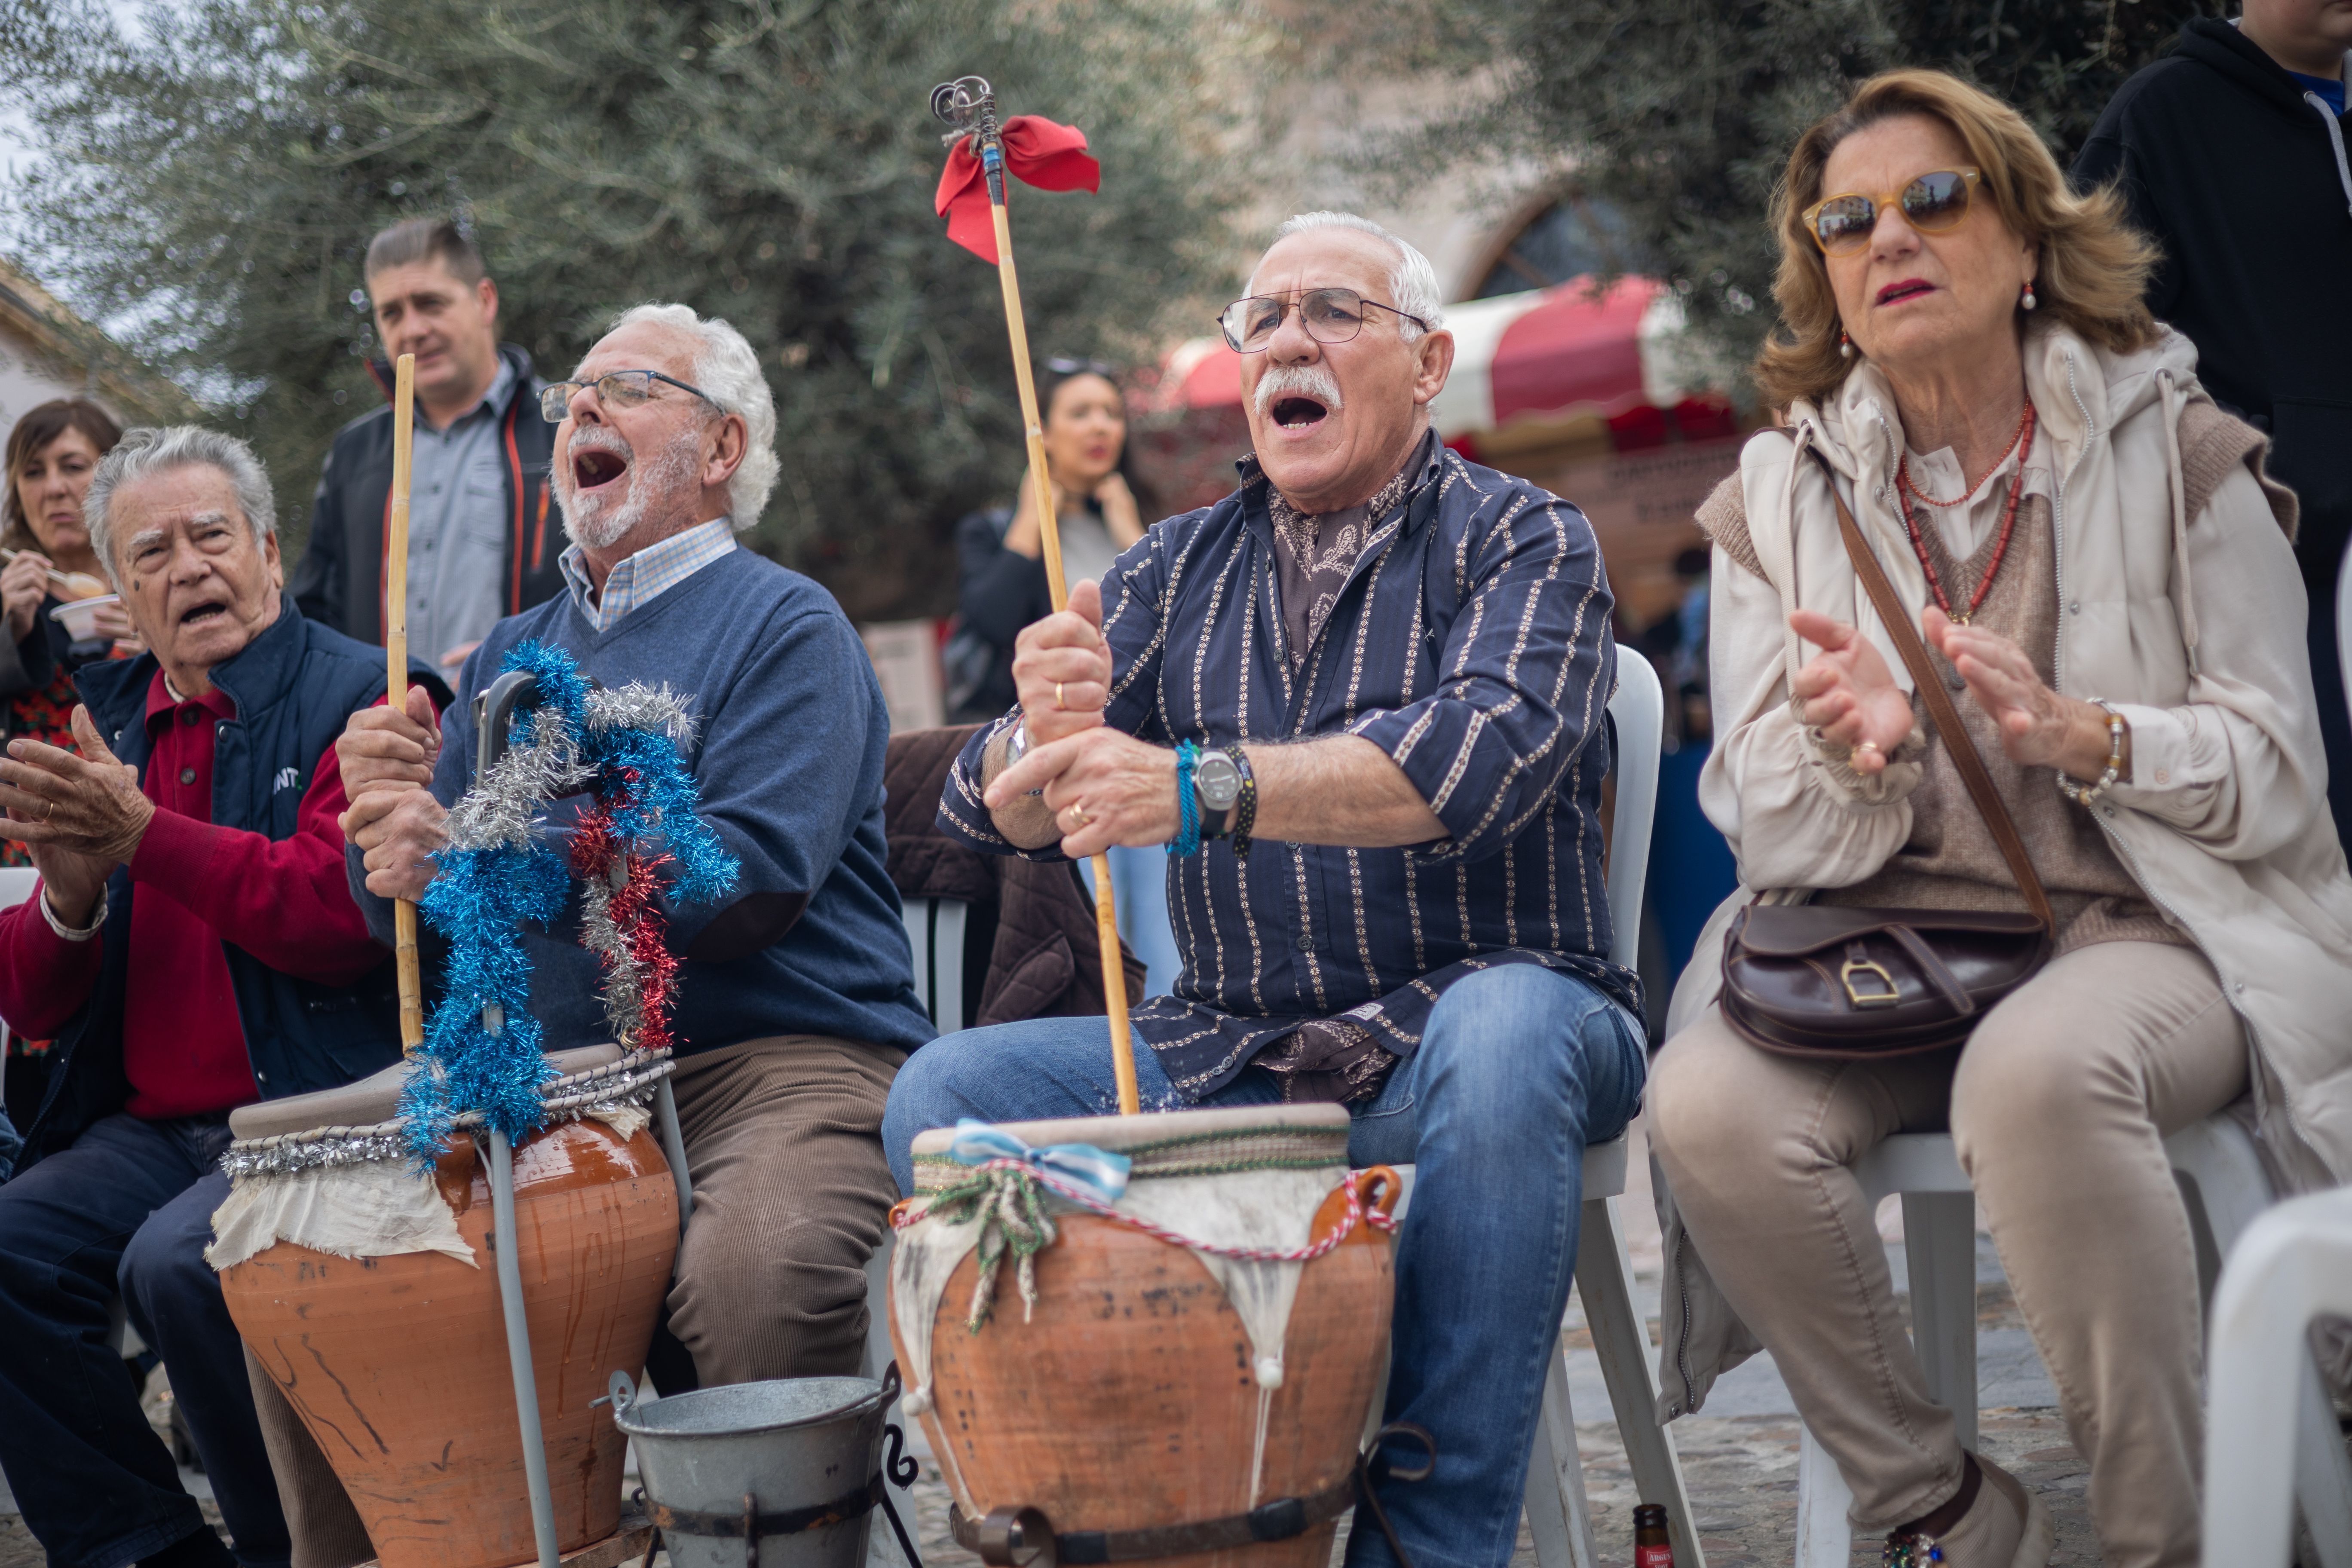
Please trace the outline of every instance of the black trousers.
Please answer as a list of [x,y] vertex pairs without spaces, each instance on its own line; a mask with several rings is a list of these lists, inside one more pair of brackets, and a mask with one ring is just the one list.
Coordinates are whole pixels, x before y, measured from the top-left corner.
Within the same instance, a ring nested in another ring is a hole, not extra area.
[[112,1301],[120,1295],[131,1324],[161,1356],[245,1568],[284,1568],[289,1557],[289,1535],[247,1384],[241,1342],[203,1250],[211,1238],[211,1216],[228,1191],[217,1160],[230,1140],[225,1115],[152,1122],[116,1114],[0,1188],[0,1463],[27,1524],[56,1568],[123,1568],[205,1528],[195,1500],[184,1492],[169,1452],[147,1424],[131,1379],[107,1337]]

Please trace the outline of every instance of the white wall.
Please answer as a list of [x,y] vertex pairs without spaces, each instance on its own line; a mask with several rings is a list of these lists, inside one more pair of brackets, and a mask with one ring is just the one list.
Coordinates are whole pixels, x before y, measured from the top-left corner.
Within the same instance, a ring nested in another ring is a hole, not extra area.
[[26,411],[55,398],[84,395],[86,385],[79,376],[31,353],[26,343],[0,322],[0,439]]

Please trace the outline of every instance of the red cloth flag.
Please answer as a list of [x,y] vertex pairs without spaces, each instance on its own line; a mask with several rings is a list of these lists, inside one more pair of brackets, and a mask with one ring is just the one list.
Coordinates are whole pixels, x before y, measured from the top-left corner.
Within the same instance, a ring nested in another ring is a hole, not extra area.
[[[1005,121],[1000,132],[1007,172],[1024,183],[1044,190],[1099,192],[1099,163],[1087,152],[1087,142],[1084,132],[1035,115],[1023,115]],[[948,237],[992,265],[999,261],[984,172],[969,137],[959,140],[952,147],[937,192],[934,209],[948,219]]]

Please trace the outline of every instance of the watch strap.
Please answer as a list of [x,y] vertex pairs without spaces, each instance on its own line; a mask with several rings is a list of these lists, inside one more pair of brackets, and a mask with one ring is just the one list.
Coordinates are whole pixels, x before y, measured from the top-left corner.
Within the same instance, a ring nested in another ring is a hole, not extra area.
[[1257,791],[1253,769],[1244,748],[1236,743],[1222,749],[1233,760],[1240,774],[1240,790],[1228,818],[1228,835],[1234,856],[1246,858],[1252,843],[1257,803]]

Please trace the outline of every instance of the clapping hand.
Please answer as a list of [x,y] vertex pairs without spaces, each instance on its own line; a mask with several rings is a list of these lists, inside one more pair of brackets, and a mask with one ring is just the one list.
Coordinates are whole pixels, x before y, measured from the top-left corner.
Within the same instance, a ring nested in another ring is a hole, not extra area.
[[1803,722],[1819,731],[1824,741],[1852,748],[1849,763],[1856,773],[1869,777],[1885,770],[1888,754],[1909,736],[1914,721],[1909,697],[1896,683],[1877,648],[1852,626],[1816,611],[1801,609],[1790,614],[1790,624],[1801,637],[1822,647],[1823,652],[1799,670],[1791,693],[1803,702]]
[[[2095,705],[2059,694],[2043,683],[2027,654],[2013,639],[1986,629],[1954,622],[1936,606],[1925,610],[1922,624],[1926,640],[1946,657],[1967,684],[1972,700],[1997,723],[2005,755],[2024,766],[2053,766],[2085,783],[2099,778],[2106,765],[2111,745],[2106,712]],[[2128,735],[2122,774],[2128,777]]]
[[0,765],[0,804],[6,811],[0,836],[24,843],[47,887],[50,904],[61,919],[77,925],[87,920],[114,868],[131,859],[157,808],[141,791],[136,769],[115,759],[84,706],[76,706],[69,722],[79,753],[28,739],[12,741]]

